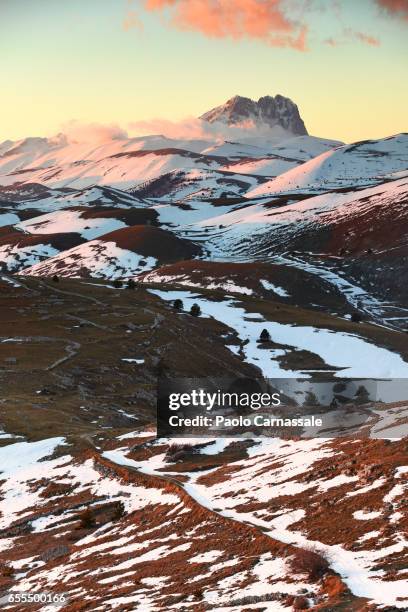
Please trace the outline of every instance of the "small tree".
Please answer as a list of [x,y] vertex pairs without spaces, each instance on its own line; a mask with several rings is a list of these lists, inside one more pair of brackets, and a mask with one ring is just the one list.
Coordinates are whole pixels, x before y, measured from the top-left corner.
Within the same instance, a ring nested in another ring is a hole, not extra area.
[[58,281],[59,283],[59,279],[58,275],[55,274],[52,278],[52,281],[57,283]]
[[116,288],[121,288],[122,286],[122,281],[118,279],[115,279],[113,282],[113,286]]
[[321,578],[329,569],[329,561],[323,554],[312,547],[302,549],[298,549],[291,561],[292,570],[297,574],[307,575],[310,580],[314,582]]
[[263,329],[260,335],[259,340],[262,342],[269,342],[271,339],[270,335],[267,329]]
[[361,404],[365,404],[369,402],[370,400],[370,395],[367,389],[364,385],[360,385],[357,390],[354,398],[356,403]]
[[315,393],[311,391],[307,391],[305,395],[305,400],[304,405],[309,406],[319,406],[319,402],[317,397]]
[[131,278],[127,280],[127,289],[131,289],[131,290],[135,289],[136,285],[135,281]]
[[190,313],[191,315],[197,317],[199,317],[201,314],[201,309],[199,305],[195,303],[191,306]]
[[347,389],[347,385],[343,382],[338,382],[333,385],[333,392],[338,394],[343,392]]
[[179,311],[183,310],[183,301],[180,299],[176,299],[173,304],[174,309]]
[[360,323],[362,320],[362,316],[358,313],[352,313],[351,317],[351,321],[356,323]]

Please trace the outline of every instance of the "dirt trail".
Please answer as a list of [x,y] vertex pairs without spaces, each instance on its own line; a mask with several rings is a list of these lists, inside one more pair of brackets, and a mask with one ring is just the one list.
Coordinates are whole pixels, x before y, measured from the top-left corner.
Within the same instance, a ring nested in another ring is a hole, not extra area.
[[101,301],[96,298],[79,293],[65,290],[58,289],[49,283],[45,283],[44,281],[38,280],[38,284],[42,287],[53,291],[60,294],[73,296],[74,297],[78,297],[84,300],[92,301],[92,302],[104,307],[106,307],[106,303]]
[[50,371],[77,355],[81,347],[80,343],[75,341],[71,341],[70,343],[66,345],[65,350],[67,354],[66,356],[62,357],[57,360],[52,364],[46,368],[49,372]]

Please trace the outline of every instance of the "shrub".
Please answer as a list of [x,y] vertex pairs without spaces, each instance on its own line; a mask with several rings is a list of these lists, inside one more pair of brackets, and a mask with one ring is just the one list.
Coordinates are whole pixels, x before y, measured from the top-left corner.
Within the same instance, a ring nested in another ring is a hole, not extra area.
[[175,444],[170,445],[167,451],[165,456],[165,460],[170,463],[174,463],[175,462],[183,459],[193,452],[192,445],[190,444],[175,443]]
[[195,303],[191,306],[190,313],[191,315],[197,317],[199,317],[201,314],[201,309],[199,305]]
[[136,285],[135,281],[131,278],[129,279],[128,279],[126,287],[128,288],[126,289],[131,289],[131,290],[135,289]]
[[0,576],[5,577],[10,577],[14,575],[14,569],[12,566],[5,563],[0,563]]
[[360,323],[362,320],[362,316],[358,313],[352,313],[351,317],[351,321],[356,323]]
[[347,389],[347,385],[343,382],[338,382],[333,385],[333,392],[336,393],[340,393],[346,390]]
[[174,309],[179,311],[182,310],[183,310],[183,303],[181,299],[176,299],[173,304]]
[[315,581],[321,578],[325,574],[326,574],[329,568],[329,563],[327,558],[313,548],[309,548],[299,549],[291,561],[291,565],[294,572],[298,574],[306,574],[311,581]]
[[95,526],[95,519],[91,510],[88,506],[87,508],[80,513],[78,517],[80,521],[80,527],[87,529],[91,528]]
[[269,332],[268,333],[267,329],[263,329],[260,335],[259,340],[262,342],[268,342],[271,340]]
[[59,279],[58,275],[55,274],[52,278],[52,281],[57,283],[58,281],[59,283]]
[[116,288],[121,288],[122,286],[122,281],[118,279],[115,279],[113,282],[113,286]]
[[298,596],[294,598],[293,605],[293,610],[302,610],[309,609],[309,604],[307,598],[303,596]]
[[56,559],[63,556],[67,555],[69,552],[69,547],[65,545],[57,545],[57,546],[49,548],[41,554],[41,560],[47,563]]
[[112,521],[119,520],[125,515],[125,507],[123,502],[121,501],[120,501],[115,505],[114,510],[112,517]]

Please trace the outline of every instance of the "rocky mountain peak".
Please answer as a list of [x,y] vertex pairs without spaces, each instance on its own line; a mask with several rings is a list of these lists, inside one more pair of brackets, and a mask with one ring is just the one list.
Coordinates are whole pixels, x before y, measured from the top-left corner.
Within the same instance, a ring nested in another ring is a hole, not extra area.
[[203,114],[200,118],[211,123],[217,122],[221,122],[231,126],[236,126],[247,120],[253,121],[255,125],[266,125],[270,127],[280,126],[296,135],[307,135],[308,133],[299,112],[297,105],[290,99],[279,94],[275,96],[266,96],[260,97],[258,101],[249,98],[236,95],[222,105],[218,106]]

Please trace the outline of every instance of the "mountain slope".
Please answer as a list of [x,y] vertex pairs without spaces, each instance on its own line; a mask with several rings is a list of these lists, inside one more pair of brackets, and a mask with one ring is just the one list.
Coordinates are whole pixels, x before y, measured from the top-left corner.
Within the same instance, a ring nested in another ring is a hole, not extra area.
[[41,263],[22,270],[21,274],[37,276],[51,276],[55,274],[64,277],[82,277],[93,276],[101,278],[114,279],[124,277],[131,277],[156,267],[160,262],[165,263],[190,258],[201,253],[201,249],[188,241],[178,238],[169,232],[152,226],[133,226],[111,232],[77,247],[65,251]]
[[365,186],[378,184],[390,175],[407,170],[408,166],[408,134],[403,133],[385,139],[361,142],[337,147],[322,154],[291,170],[282,174],[277,178],[246,193],[248,197],[258,197],[282,193],[301,192],[319,192],[347,188],[354,189]]

